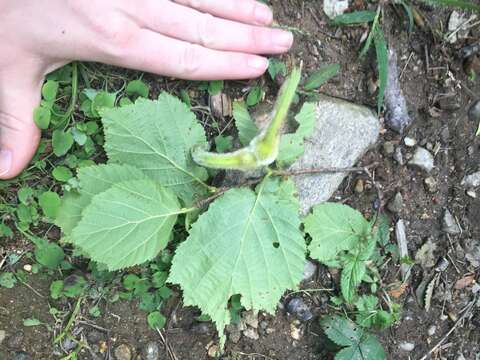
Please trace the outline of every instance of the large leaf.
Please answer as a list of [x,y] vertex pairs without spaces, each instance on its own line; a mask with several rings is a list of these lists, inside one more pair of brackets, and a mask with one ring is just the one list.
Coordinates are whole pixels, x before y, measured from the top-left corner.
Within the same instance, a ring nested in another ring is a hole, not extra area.
[[204,182],[207,178],[206,170],[198,166],[191,160],[190,149],[197,145],[207,147],[207,142],[204,130],[184,103],[169,94],[162,93],[157,101],[138,99],[134,105],[111,109],[107,109],[102,112],[105,129],[105,148],[110,161],[135,166],[157,181],[163,186],[172,190],[187,203],[191,203],[195,194],[204,190],[208,187]]
[[248,109],[245,103],[237,101],[233,103],[233,116],[235,120],[235,125],[238,131],[241,144],[245,146],[249,144],[252,139],[258,134],[259,130],[254,121],[249,114]]
[[334,260],[337,255],[340,251],[353,249],[360,239],[366,235],[370,230],[370,225],[364,218],[360,212],[346,205],[334,203],[324,203],[315,207],[313,211],[305,220],[305,230],[312,238],[309,249],[312,258],[324,263]]
[[296,115],[295,120],[299,125],[295,133],[286,134],[281,137],[280,144],[279,153],[276,161],[281,168],[294,162],[303,155],[305,149],[304,146],[304,139],[312,134],[315,127],[316,115],[316,106],[312,103],[305,103],[300,112]]
[[345,346],[345,348],[339,351],[335,356],[335,360],[380,360],[387,359],[384,350],[381,345],[375,337],[357,326],[356,324],[346,318],[338,316],[329,316],[321,319],[321,324],[324,329],[326,335],[335,343],[340,346]]
[[273,313],[282,294],[288,289],[296,288],[301,279],[305,260],[305,243],[299,227],[298,202],[293,198],[294,186],[289,182],[283,183],[273,180],[266,180],[255,192],[246,188],[230,190],[212,204],[207,212],[200,216],[197,222],[193,225],[187,240],[179,246],[173,260],[169,282],[179,284],[183,290],[184,304],[197,306],[215,322],[223,344],[225,339],[223,333],[224,326],[230,323],[229,300],[233,295],[241,295],[241,303],[246,309],[261,310]]
[[61,227],[65,237],[64,240],[68,241],[69,236],[82,217],[82,211],[90,204],[92,197],[107,190],[114,184],[129,180],[141,180],[146,178],[145,174],[136,168],[126,165],[109,164],[105,165],[98,165],[81,168],[78,173],[78,178],[80,185],[80,192],[74,191],[66,193],[62,199],[62,203],[55,222],[57,226]]
[[115,184],[107,190],[93,197],[90,205],[83,211],[82,218],[73,231],[71,237],[72,242],[79,247],[95,261],[105,264],[110,271],[137,265],[155,257],[161,249],[165,248],[170,237],[172,229],[177,219],[177,215],[181,213],[179,204],[176,197],[171,190],[160,187],[152,179],[126,181]]

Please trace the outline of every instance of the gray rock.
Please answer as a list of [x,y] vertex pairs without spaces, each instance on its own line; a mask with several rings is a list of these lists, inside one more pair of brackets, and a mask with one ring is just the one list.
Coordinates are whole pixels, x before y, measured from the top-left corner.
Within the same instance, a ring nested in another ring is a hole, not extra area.
[[461,233],[461,229],[460,227],[451,213],[447,208],[444,213],[443,222],[443,228],[442,226],[443,231],[444,231],[449,234],[454,235]]
[[425,186],[426,184],[427,189],[430,193],[434,193],[437,192],[438,188],[437,185],[438,185],[436,180],[432,177],[428,177],[424,180]]
[[417,143],[415,139],[414,138],[406,137],[404,139],[404,144],[408,147],[414,147]]
[[394,159],[398,164],[403,166],[405,162],[404,161],[402,149],[399,145],[395,150],[393,157]]
[[479,171],[472,174],[465,176],[461,183],[461,185],[467,188],[475,188],[480,186],[480,171]]
[[433,325],[429,327],[427,331],[428,335],[431,336],[435,335],[437,328],[435,325]]
[[391,155],[393,154],[395,150],[395,146],[393,142],[389,141],[388,141],[384,143],[383,148],[385,154],[387,155]]
[[302,298],[293,298],[288,302],[287,307],[287,311],[294,316],[299,320],[305,322],[310,320],[314,317],[308,305],[304,302]]
[[323,5],[323,9],[325,14],[331,19],[332,19],[344,13],[349,7],[349,0],[324,0]]
[[242,334],[242,332],[239,326],[234,324],[229,324],[226,328],[227,333],[228,333],[228,340],[236,344],[237,343],[240,341]]
[[402,210],[404,205],[403,198],[402,194],[399,191],[389,202],[387,205],[388,210],[392,212],[393,213],[398,213]]
[[315,274],[317,270],[317,265],[310,261],[307,261],[305,264],[304,268],[303,277],[303,281],[307,281],[311,279]]
[[474,268],[476,268],[480,267],[480,240],[468,239],[465,243],[464,249],[465,257]]
[[143,349],[142,352],[142,359],[147,360],[158,360],[160,351],[158,344],[154,341],[149,341]]
[[125,344],[122,344],[117,347],[116,347],[114,351],[115,359],[118,360],[131,360],[132,358],[132,352],[129,346]]
[[385,122],[391,129],[399,133],[401,133],[411,124],[413,120],[408,111],[407,103],[402,91],[399,75],[396,51],[392,48],[390,48],[388,54],[388,79],[387,86],[385,90],[385,105],[386,111]]
[[[317,105],[317,119],[314,134],[305,141],[305,154],[291,166],[290,170],[298,170],[314,168],[323,168],[330,167],[341,168],[353,166],[378,139],[380,126],[377,118],[370,109],[338,99],[322,95]],[[332,173],[334,174],[306,175],[295,177],[300,199],[300,211],[302,215],[307,214],[314,205],[327,201],[336,190],[345,177],[346,173]]]
[[419,168],[427,172],[430,172],[434,167],[434,158],[432,154],[427,150],[421,147],[418,147],[415,152],[412,159],[409,161],[409,165],[412,166]]
[[257,330],[253,328],[249,328],[243,331],[243,335],[247,338],[254,340],[258,340],[259,339],[259,335]]
[[6,331],[4,330],[0,330],[0,345],[2,344],[6,337]]
[[415,347],[415,344],[410,342],[401,342],[399,345],[399,347],[402,351],[409,352],[413,351]]
[[258,327],[259,320],[258,319],[258,313],[255,312],[251,310],[249,311],[247,311],[242,314],[242,319],[245,325],[246,325],[255,329],[259,328]]

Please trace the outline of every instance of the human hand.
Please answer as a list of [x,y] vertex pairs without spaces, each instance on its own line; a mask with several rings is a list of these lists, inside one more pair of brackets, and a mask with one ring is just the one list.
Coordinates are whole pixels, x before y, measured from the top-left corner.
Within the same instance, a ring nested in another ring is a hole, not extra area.
[[127,0],[93,1],[71,0],[0,0],[0,36],[3,42],[0,47],[0,179],[7,179],[18,175],[34,155],[40,138],[40,131],[33,123],[33,109],[39,104],[41,87],[46,74],[73,60],[93,61],[165,75],[194,80],[236,79],[257,77],[264,73],[268,65],[267,60],[256,54],[276,54],[288,51],[293,43],[293,34],[282,30],[268,28],[272,21],[272,14],[268,7],[252,0],[144,0],[134,2]]

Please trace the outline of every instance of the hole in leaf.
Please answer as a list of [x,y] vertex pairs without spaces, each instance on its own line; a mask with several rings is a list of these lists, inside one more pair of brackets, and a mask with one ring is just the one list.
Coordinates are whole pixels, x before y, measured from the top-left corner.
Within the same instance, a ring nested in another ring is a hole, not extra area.
[[275,248],[279,248],[280,245],[279,242],[273,242],[273,247]]

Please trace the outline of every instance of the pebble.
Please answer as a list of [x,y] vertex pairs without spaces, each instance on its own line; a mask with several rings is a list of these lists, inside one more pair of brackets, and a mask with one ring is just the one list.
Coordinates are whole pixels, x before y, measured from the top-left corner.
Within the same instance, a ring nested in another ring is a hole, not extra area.
[[429,336],[433,336],[436,332],[437,328],[435,325],[433,325],[429,327],[427,331],[427,332]]
[[408,147],[414,147],[417,143],[415,139],[409,137],[405,137],[404,140],[404,144]]
[[294,316],[299,320],[305,322],[310,320],[314,317],[309,307],[304,301],[302,298],[293,298],[288,302],[287,307],[287,311]]
[[432,177],[427,177],[424,181],[425,185],[426,185],[427,189],[430,193],[434,193],[437,192],[438,189],[437,186],[438,185],[436,180]]
[[30,356],[25,352],[18,352],[20,353],[16,353],[12,360],[29,360],[30,358]]
[[259,328],[258,327],[259,320],[258,319],[258,313],[256,313],[252,311],[248,311],[243,314],[242,319],[245,324],[255,329]]
[[468,112],[468,115],[469,119],[477,124],[480,122],[480,100],[477,100],[477,101],[473,103]]
[[215,358],[219,355],[220,351],[219,346],[214,344],[208,348],[208,356],[211,358]]
[[393,155],[394,160],[400,165],[404,165],[405,161],[404,163],[403,153],[402,150],[400,146],[398,146],[395,150],[394,154]]
[[0,330],[0,346],[5,339],[6,337],[6,331],[4,330]]
[[480,186],[480,171],[479,171],[472,174],[465,176],[461,183],[461,185],[465,186],[467,188],[475,188]]
[[240,341],[242,334],[240,329],[237,325],[231,324],[229,325],[228,325],[226,329],[229,335],[228,340],[236,344],[237,343]]
[[451,213],[448,209],[446,209],[444,214],[443,221],[443,231],[444,231],[449,234],[454,235],[461,233],[461,229],[457,223],[455,219]]
[[303,281],[307,281],[311,279],[316,273],[317,269],[317,265],[312,262],[307,260],[307,261],[305,264],[303,274]]
[[393,142],[389,141],[388,141],[384,143],[383,148],[385,154],[387,155],[391,155],[393,154],[395,150],[395,146]]
[[156,341],[151,341],[146,344],[142,351],[142,359],[147,360],[158,360],[159,358],[159,347]]
[[467,196],[468,196],[474,199],[477,197],[476,192],[473,190],[467,190],[466,192]]
[[404,205],[403,198],[402,194],[399,191],[389,202],[387,205],[388,210],[392,212],[393,213],[398,213],[402,210]]
[[296,326],[295,323],[291,323],[290,326],[290,333],[291,337],[295,340],[300,340],[302,335],[302,333],[301,329]]
[[354,190],[357,193],[363,193],[365,188],[364,180],[360,179],[356,182]]
[[399,348],[404,351],[409,352],[413,351],[415,347],[415,345],[414,343],[406,342],[402,342],[399,344]]
[[257,340],[259,339],[259,335],[257,330],[253,328],[247,328],[247,329],[243,331],[243,335],[248,338],[253,340]]
[[434,158],[432,154],[427,150],[421,147],[418,147],[415,152],[412,159],[409,161],[409,165],[420,168],[421,169],[427,172],[429,172],[433,170],[434,166]]
[[114,354],[116,359],[119,360],[131,360],[132,358],[132,354],[131,350],[129,346],[125,344],[122,344],[115,348]]
[[32,265],[28,264],[25,264],[23,267],[23,269],[27,272],[31,272],[32,270]]

